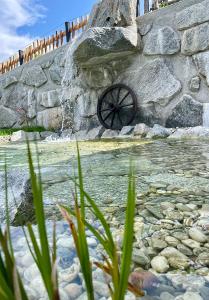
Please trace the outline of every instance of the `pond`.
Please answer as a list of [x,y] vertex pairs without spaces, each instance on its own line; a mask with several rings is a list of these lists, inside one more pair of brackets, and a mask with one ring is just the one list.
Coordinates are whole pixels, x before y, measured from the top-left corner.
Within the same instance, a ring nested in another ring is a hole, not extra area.
[[[151,271],[159,277],[158,288],[148,291],[147,299],[208,300],[209,294],[209,140],[187,140],[181,141],[157,140],[153,141],[143,140],[114,140],[110,141],[81,142],[79,143],[86,190],[91,194],[107,216],[114,235],[120,247],[121,242],[126,204],[126,195],[130,161],[131,159],[135,167],[137,190],[137,196],[135,226],[135,239],[133,253],[133,261],[135,268]],[[77,176],[76,163],[76,143],[58,142],[39,142],[38,146],[44,189],[44,198],[48,219],[53,215],[55,204],[59,202],[73,204],[72,195],[73,185],[70,177]],[[12,233],[13,239],[16,240],[15,249],[19,266],[24,278],[28,279],[28,274],[34,278],[31,282],[25,281],[40,300],[44,293],[44,288],[41,295],[39,288],[40,282],[22,234],[20,228],[13,228]],[[58,247],[60,255],[59,267],[63,278],[78,269],[73,243],[66,226],[61,222],[58,227]],[[0,146],[0,172],[4,167],[4,156],[6,152],[9,169],[27,169],[27,153],[25,144],[8,144]],[[77,285],[77,291],[81,298],[77,297],[76,299],[85,299],[85,291],[81,287],[82,281],[78,270],[71,283],[65,280],[62,285],[64,289],[63,294],[70,289],[69,285]],[[98,258],[101,250],[93,236],[89,236],[92,257]],[[107,299],[104,281],[98,288],[97,299]],[[101,281],[101,275],[95,270],[96,281]],[[31,144],[35,160],[35,145]],[[51,227],[49,222],[49,232]]]

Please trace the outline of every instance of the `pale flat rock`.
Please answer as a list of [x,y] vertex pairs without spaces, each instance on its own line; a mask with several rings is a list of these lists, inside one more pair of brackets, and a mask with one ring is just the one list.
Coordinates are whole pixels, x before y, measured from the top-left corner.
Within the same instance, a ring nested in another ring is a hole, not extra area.
[[190,230],[188,232],[189,236],[194,240],[198,242],[203,243],[207,242],[209,240],[207,236],[200,230],[194,227],[195,228],[190,228]]
[[58,90],[50,90],[52,91],[45,92],[40,95],[40,100],[39,104],[47,108],[51,108],[55,107],[60,106],[60,102],[59,95],[60,91]]
[[24,67],[20,80],[20,81],[29,86],[33,86],[38,87],[42,86],[43,84],[47,82],[47,78],[45,74],[40,65],[35,65],[31,66],[29,65],[25,67]]
[[14,142],[23,142],[27,140],[32,141],[39,140],[40,138],[40,133],[38,132],[26,132],[22,130],[21,130],[14,132],[11,137],[11,141]]
[[145,39],[145,44],[144,49],[143,51],[145,55],[171,55],[180,51],[180,39],[178,35],[171,27],[167,26],[165,27],[159,28],[151,30],[148,34]]
[[151,261],[151,265],[154,270],[159,273],[164,273],[168,271],[169,267],[169,265],[167,259],[163,256],[158,256],[154,257]]
[[204,23],[202,24],[192,28],[185,31],[184,32],[182,38],[182,43],[181,52],[185,55],[192,55],[205,50],[209,49],[209,23]]
[[183,30],[208,21],[209,21],[209,15],[208,11],[209,9],[209,1],[207,0],[202,2],[191,6],[177,13],[176,17],[176,21],[177,27],[179,30]]

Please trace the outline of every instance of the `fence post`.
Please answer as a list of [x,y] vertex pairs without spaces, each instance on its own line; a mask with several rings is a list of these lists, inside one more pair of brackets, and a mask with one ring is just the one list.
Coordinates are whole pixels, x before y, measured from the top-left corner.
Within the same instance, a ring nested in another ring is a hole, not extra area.
[[71,37],[70,26],[70,22],[65,22],[66,37],[66,42],[68,43],[70,41]]
[[19,62],[21,66],[24,62],[24,58],[23,51],[21,50],[18,51],[19,55]]
[[144,0],[144,13],[148,13],[149,11],[149,0]]
[[140,16],[140,0],[137,0],[136,14],[137,17]]

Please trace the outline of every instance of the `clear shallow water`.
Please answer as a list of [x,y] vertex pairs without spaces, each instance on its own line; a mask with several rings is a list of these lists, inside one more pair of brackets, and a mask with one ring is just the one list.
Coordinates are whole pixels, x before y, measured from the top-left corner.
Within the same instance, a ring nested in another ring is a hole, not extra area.
[[[130,142],[124,141],[94,142],[80,142],[80,148],[86,189],[94,196],[98,204],[103,205],[112,200],[114,205],[124,204],[126,193],[130,159],[134,161],[136,170],[137,188],[138,193],[148,194],[149,198],[155,196],[156,201],[184,195],[191,196],[197,200],[203,197],[209,197],[209,141],[192,140],[188,141],[177,141],[159,140],[154,142],[140,141],[134,141]],[[75,143],[46,143],[40,142],[38,146],[44,184],[45,202],[47,204],[70,201],[73,187],[70,177],[76,173],[76,148]],[[0,147],[0,171],[3,171],[4,157],[6,152],[9,169],[22,168],[27,169],[27,156],[25,144],[8,144]],[[154,183],[162,184],[162,191],[154,195],[150,189]],[[32,145],[33,153],[36,148]]]

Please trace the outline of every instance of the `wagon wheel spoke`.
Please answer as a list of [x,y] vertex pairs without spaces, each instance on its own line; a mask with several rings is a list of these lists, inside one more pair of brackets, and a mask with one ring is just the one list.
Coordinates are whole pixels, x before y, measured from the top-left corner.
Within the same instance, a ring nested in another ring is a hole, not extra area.
[[112,111],[111,109],[110,113],[108,113],[104,119],[105,122],[110,116],[113,112]]
[[113,127],[113,125],[116,113],[114,111],[111,122],[111,127]]
[[117,104],[119,102],[120,98],[120,96],[121,88],[118,88],[117,97]]
[[117,112],[119,121],[122,127],[123,127],[123,123],[121,119],[119,111]]
[[134,103],[130,103],[132,104],[128,104],[120,106],[120,108],[129,107],[134,105]]
[[129,90],[119,103],[120,106],[128,96],[130,94]]
[[108,108],[106,109],[102,109],[101,112],[112,111],[112,108]]

